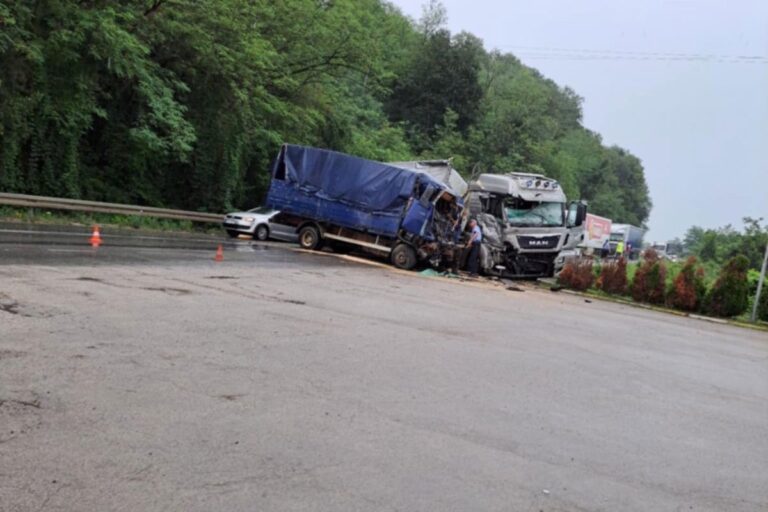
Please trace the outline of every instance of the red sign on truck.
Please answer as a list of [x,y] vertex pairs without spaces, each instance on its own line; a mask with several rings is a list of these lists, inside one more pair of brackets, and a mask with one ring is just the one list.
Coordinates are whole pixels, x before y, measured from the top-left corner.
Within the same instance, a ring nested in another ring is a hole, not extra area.
[[610,237],[612,220],[588,213],[585,220],[585,236],[584,245],[597,249],[601,248],[604,242]]

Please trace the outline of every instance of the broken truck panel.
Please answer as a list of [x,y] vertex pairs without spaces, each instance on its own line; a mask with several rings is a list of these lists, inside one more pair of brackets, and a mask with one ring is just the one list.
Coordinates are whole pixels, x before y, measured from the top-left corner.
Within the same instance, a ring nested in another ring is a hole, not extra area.
[[321,149],[284,144],[272,167],[272,178],[265,203],[270,207],[281,211],[281,222],[288,222],[298,230],[300,244],[306,248],[318,248],[324,240],[355,246],[380,253],[392,253],[393,262],[398,266],[411,269],[419,259],[427,259],[438,264],[446,246],[452,243],[450,229],[446,229],[461,213],[463,206],[461,198],[446,185],[427,174],[404,168]]
[[457,170],[453,168],[451,160],[423,160],[421,161],[397,162],[392,162],[389,165],[427,174],[442,183],[446,185],[459,197],[464,197],[469,189],[468,183],[464,179]]

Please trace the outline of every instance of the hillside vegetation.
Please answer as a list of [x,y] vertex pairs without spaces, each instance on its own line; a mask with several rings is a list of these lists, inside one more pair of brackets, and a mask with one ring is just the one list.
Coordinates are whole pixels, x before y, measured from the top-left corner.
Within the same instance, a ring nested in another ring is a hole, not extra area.
[[587,199],[593,212],[625,223],[642,224],[648,217],[651,204],[640,160],[622,148],[604,146],[599,135],[582,127],[581,99],[574,91],[550,81],[511,54],[485,50],[480,39],[469,33],[451,34],[445,28],[445,11],[434,1],[419,22],[408,19],[390,3],[378,0],[12,0],[0,4],[0,190],[211,211],[254,205],[263,195],[268,181],[267,167],[283,141],[325,147],[377,160],[454,157],[455,166],[468,176],[473,169],[494,172],[525,171],[544,173],[561,181],[569,197]]

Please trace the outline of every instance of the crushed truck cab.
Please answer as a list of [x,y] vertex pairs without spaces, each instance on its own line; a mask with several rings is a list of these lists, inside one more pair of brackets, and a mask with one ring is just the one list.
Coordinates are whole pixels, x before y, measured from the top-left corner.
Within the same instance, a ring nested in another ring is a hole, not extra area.
[[586,205],[581,202],[568,203],[564,192],[558,182],[538,174],[510,173],[506,174],[482,174],[470,184],[468,202],[469,211],[477,220],[483,232],[483,242],[480,253],[481,267],[486,274],[520,278],[548,277],[554,274],[556,258],[561,251],[574,248],[580,243],[583,236],[582,224],[586,215]]

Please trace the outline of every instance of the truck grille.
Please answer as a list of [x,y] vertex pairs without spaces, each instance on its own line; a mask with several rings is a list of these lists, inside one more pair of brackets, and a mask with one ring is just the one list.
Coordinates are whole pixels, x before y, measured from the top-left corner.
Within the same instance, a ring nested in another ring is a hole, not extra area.
[[560,238],[559,234],[552,236],[544,236],[540,237],[534,236],[518,236],[518,242],[521,249],[553,249],[557,248]]

